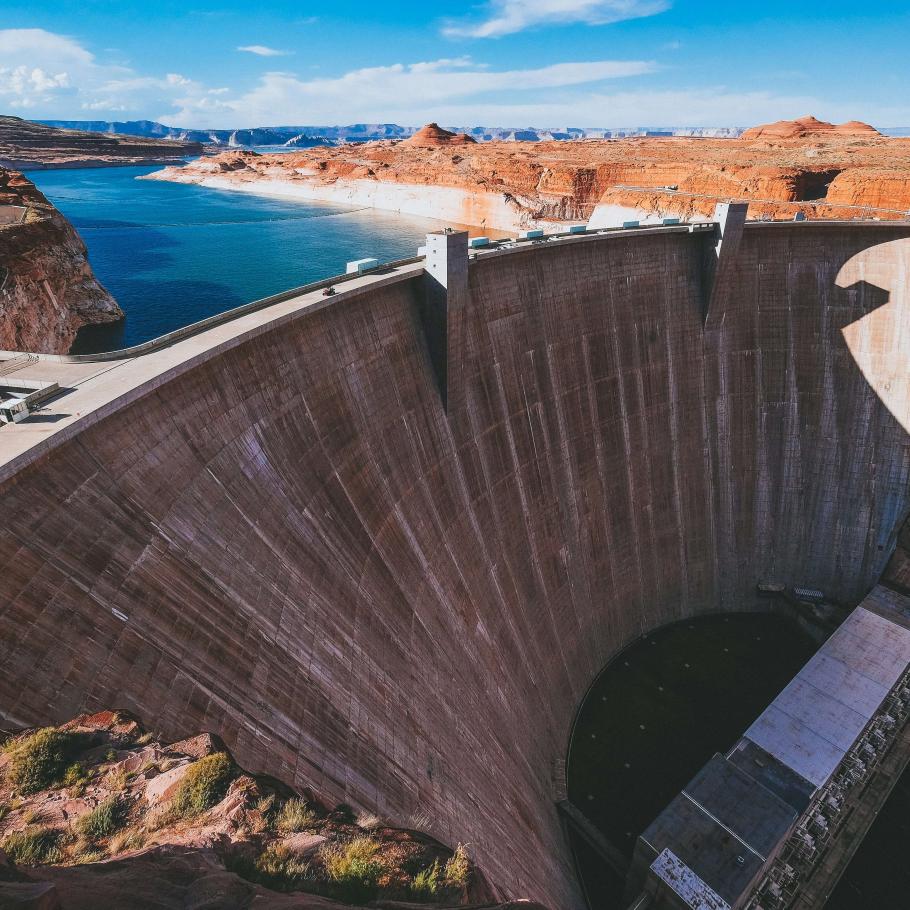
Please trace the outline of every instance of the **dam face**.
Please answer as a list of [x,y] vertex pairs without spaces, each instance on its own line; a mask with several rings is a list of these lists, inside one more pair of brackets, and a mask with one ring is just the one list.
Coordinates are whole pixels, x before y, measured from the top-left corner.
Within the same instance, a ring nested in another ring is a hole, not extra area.
[[[447,843],[467,842],[490,882],[505,896],[533,898],[556,910],[583,905],[554,801],[575,710],[598,672],[625,645],[649,630],[696,614],[757,609],[756,584],[762,580],[821,589],[831,599],[854,603],[880,578],[910,504],[910,444],[900,421],[870,383],[889,338],[872,329],[850,336],[871,364],[864,375],[841,330],[880,311],[898,291],[862,277],[842,288],[837,277],[859,255],[900,280],[910,225],[748,224],[731,265],[709,277],[710,235],[668,228],[533,245],[472,260],[463,305],[449,315],[449,389],[444,409],[420,318],[425,282],[419,269],[363,285],[322,306],[305,307],[204,347],[138,358],[114,371],[147,371],[132,392],[80,411],[93,380],[58,403],[69,422],[1,466],[0,705],[7,725],[63,721],[81,710],[122,706],[174,738],[203,729],[220,732],[242,765],[426,829]],[[0,444],[25,432],[27,423],[0,430]]]

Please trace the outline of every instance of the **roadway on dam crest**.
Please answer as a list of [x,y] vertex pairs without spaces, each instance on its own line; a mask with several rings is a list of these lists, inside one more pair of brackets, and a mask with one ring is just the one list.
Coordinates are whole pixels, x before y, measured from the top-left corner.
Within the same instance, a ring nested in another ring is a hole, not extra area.
[[[817,588],[836,601],[855,602],[880,578],[910,505],[910,450],[900,402],[878,395],[894,368],[875,316],[899,299],[910,224],[748,224],[725,269],[711,271],[712,233],[663,228],[536,244],[483,254],[469,264],[469,292],[447,315],[450,393],[444,409],[422,320],[427,280],[419,263],[345,284],[332,299],[317,291],[245,315],[125,363],[102,364],[30,421],[0,430],[0,495],[6,520],[0,533],[0,709],[8,725],[55,722],[94,707],[123,706],[174,739],[201,728],[218,731],[241,763],[403,823],[414,817],[446,843],[470,842],[481,869],[504,896],[532,898],[559,910],[583,905],[553,797],[575,710],[595,676],[621,648],[650,630],[691,615],[755,609],[759,580]],[[841,287],[837,277],[856,256],[866,257],[859,279]],[[842,329],[869,319],[847,344]]]

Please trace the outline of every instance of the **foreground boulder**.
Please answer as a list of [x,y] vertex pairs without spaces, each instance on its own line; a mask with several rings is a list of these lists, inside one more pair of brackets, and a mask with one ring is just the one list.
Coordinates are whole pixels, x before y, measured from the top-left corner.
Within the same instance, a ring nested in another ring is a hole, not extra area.
[[310,910],[366,904],[384,908],[411,907],[499,906],[462,846],[453,851],[422,833],[388,826],[375,816],[357,815],[345,804],[330,809],[312,794],[297,794],[275,780],[248,774],[236,765],[217,735],[203,734],[171,744],[161,743],[126,712],[83,714],[61,727],[24,732],[7,740],[0,755],[0,908],[34,908],[38,910],[95,910],[102,908],[212,910],[300,908]]

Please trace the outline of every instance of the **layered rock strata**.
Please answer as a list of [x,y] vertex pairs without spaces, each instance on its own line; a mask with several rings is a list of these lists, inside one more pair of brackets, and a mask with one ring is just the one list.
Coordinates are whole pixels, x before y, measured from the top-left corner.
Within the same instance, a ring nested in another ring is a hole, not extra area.
[[96,279],[88,261],[86,247],[72,226],[29,180],[16,171],[0,169],[0,349],[63,354],[69,350],[79,328],[85,325],[115,321],[123,318],[123,312],[108,292]]
[[204,147],[201,143],[87,132],[79,130],[57,128],[8,116],[0,116],[0,166],[19,169],[36,169],[172,163],[189,156],[202,155]]
[[865,217],[900,220],[910,211],[910,139],[889,139],[862,125],[831,126],[806,119],[801,124],[761,128],[749,139],[659,138],[532,143],[496,142],[479,144],[430,124],[406,141],[386,141],[273,155],[237,151],[153,174],[152,178],[305,199],[373,206],[482,228],[509,231],[532,227],[557,228],[568,222],[589,222],[596,227],[621,224],[626,220],[658,221],[665,217],[697,218],[710,215],[719,200],[750,200],[750,217],[789,221],[796,217],[847,219]]

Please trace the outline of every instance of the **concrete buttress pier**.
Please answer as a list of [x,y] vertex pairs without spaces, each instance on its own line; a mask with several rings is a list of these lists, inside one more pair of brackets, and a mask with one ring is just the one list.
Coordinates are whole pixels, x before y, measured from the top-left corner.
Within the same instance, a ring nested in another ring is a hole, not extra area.
[[716,225],[715,243],[709,251],[705,269],[705,303],[704,318],[706,325],[709,320],[716,321],[722,312],[725,296],[735,285],[737,274],[737,255],[741,242],[748,212],[748,203],[725,203],[716,205],[714,218]]
[[468,280],[468,232],[449,229],[427,234],[424,292],[421,304],[421,319],[432,365],[438,384],[444,408],[449,413],[450,403],[461,388],[459,377],[462,372],[463,346],[459,344],[465,311],[470,295]]

